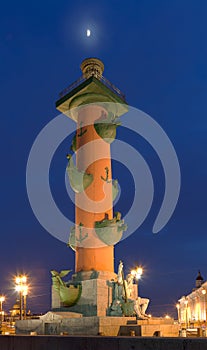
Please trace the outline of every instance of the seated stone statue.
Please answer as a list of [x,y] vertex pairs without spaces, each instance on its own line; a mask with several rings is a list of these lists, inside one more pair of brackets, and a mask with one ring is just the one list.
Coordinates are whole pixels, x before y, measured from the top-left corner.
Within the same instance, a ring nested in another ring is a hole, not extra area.
[[134,278],[132,274],[128,274],[126,278],[126,286],[127,298],[130,300],[134,300],[134,310],[136,314],[139,318],[148,317],[146,314],[146,311],[150,300],[146,298],[137,297],[137,288],[135,289],[134,287],[138,287],[133,283],[134,279]]
[[121,260],[118,267],[117,282],[115,283],[114,294],[114,299],[111,308],[111,315],[117,315],[117,316],[121,314],[121,310],[123,303],[132,303],[134,312],[139,319],[147,319],[146,311],[150,300],[146,298],[142,298],[137,296],[137,288],[136,284],[132,283],[134,282],[134,277],[130,274],[127,275],[126,280],[124,278],[123,267],[123,263]]
[[138,298],[134,300],[134,310],[136,314],[139,319],[148,319],[148,315],[146,315],[146,311],[150,300],[146,298],[144,298],[138,297]]

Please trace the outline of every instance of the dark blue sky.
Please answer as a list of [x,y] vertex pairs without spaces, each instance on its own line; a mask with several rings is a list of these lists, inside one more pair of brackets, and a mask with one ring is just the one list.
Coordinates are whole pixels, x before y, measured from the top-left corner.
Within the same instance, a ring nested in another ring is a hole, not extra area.
[[[146,112],[158,122],[169,136],[176,150],[180,164],[182,179],[181,195],[173,216],[164,229],[159,233],[153,236],[152,227],[162,200],[164,179],[158,157],[144,140],[129,134],[120,129],[118,135],[138,149],[149,165],[155,181],[155,194],[153,204],[148,217],[143,224],[131,237],[117,245],[115,249],[115,266],[121,258],[125,264],[126,271],[136,263],[142,264],[145,268],[145,273],[140,284],[140,293],[151,299],[150,311],[154,314],[162,315],[166,312],[173,314],[174,305],[179,297],[190,291],[193,286],[198,268],[207,277],[206,252],[207,164],[206,159],[207,151],[207,29],[206,24],[207,4],[205,0],[185,0],[163,1],[143,0],[117,1],[113,0],[97,1],[38,1],[32,2],[22,1],[2,2],[0,12],[0,48],[1,144],[1,204],[0,219],[1,241],[0,270],[0,292],[7,295],[6,309],[10,308],[15,299],[12,289],[12,275],[23,270],[31,276],[31,292],[28,302],[33,311],[47,311],[50,306],[50,269],[74,268],[74,256],[72,251],[44,230],[36,219],[30,207],[27,196],[25,179],[27,159],[34,140],[43,127],[58,114],[55,108],[55,102],[60,91],[75,80],[81,75],[79,65],[84,58],[92,56],[99,57],[105,64],[104,75],[124,92],[129,104]],[[64,142],[56,152],[51,169],[52,190],[59,206],[66,215],[72,211],[64,186],[65,157],[70,143]],[[119,177],[123,187],[118,209],[124,212],[131,198],[128,194],[134,191],[128,173],[129,189],[124,192],[124,171],[120,164],[114,164],[115,177]],[[87,27],[92,29],[92,37],[87,39],[85,33]]]

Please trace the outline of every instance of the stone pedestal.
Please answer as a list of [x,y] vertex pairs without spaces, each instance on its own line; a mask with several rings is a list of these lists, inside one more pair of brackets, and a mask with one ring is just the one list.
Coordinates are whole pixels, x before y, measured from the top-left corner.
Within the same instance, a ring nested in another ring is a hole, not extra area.
[[138,336],[147,336],[151,337],[157,334],[164,337],[178,337],[179,331],[179,325],[174,323],[173,319],[168,321],[160,318],[143,321],[136,321],[136,317],[109,317],[105,316],[99,317],[95,316],[87,317],[82,317],[79,315],[75,318],[73,314],[69,313],[62,313],[63,315],[59,312],[58,314],[52,313],[48,316],[44,316],[39,320],[28,320],[16,321],[16,334],[29,334],[34,331],[38,334],[58,334],[65,333],[71,335],[86,335],[125,336],[129,336],[132,331]]
[[80,272],[73,276],[72,283],[77,282],[82,284],[82,291],[81,296],[77,304],[68,308],[61,304],[60,298],[58,292],[52,286],[52,311],[67,311],[80,313],[84,316],[107,316],[109,313],[109,309],[112,303],[113,297],[113,283],[116,279],[116,274],[109,272],[89,271],[87,272]]

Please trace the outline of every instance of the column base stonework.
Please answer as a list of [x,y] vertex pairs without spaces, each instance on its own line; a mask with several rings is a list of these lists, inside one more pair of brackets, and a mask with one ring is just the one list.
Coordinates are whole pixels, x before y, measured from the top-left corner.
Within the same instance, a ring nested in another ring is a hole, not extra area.
[[113,282],[117,279],[117,275],[114,273],[104,271],[83,271],[85,272],[80,272],[74,275],[71,283],[81,283],[82,289],[81,295],[76,305],[70,307],[66,307],[63,305],[61,305],[60,299],[57,298],[57,295],[52,286],[52,311],[67,311],[80,313],[84,316],[105,316],[109,315],[109,310],[113,300],[113,290],[114,284]]

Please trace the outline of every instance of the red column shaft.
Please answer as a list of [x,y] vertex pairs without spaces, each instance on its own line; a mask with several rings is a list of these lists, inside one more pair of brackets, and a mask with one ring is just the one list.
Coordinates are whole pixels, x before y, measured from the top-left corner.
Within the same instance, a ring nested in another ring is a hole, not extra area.
[[[90,271],[90,270],[114,272],[114,247],[105,245],[101,242],[93,231],[95,221],[102,221],[106,216],[111,220],[113,216],[112,187],[111,183],[107,183],[107,196],[104,191],[106,183],[102,178],[106,178],[106,167],[108,170],[108,180],[112,180],[111,165],[110,144],[104,141],[96,132],[93,122],[108,112],[102,106],[92,104],[84,106],[79,109],[78,115],[77,134],[82,134],[82,136],[77,136],[76,140],[77,146],[76,160],[77,168],[93,175],[93,183],[82,193],[76,194],[76,225],[82,224],[86,229],[88,236],[81,246],[76,248],[76,272],[81,271]],[[90,200],[90,205],[87,204]]]

